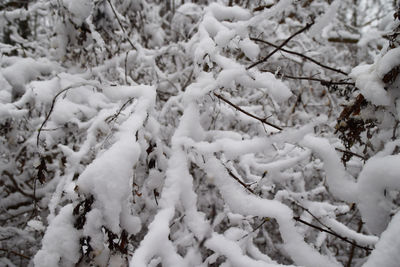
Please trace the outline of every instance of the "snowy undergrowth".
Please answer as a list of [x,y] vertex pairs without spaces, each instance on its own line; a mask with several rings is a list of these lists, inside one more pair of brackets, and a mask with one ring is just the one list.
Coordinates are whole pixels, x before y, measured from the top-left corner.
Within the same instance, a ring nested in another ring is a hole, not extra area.
[[[397,65],[398,48],[390,50],[372,65],[355,68],[351,74],[365,99],[376,106],[363,104],[361,112],[351,111],[361,121],[373,120],[374,126],[354,137],[357,142],[343,146],[334,134],[336,118],[347,119],[335,128],[347,127],[350,121],[336,107],[343,97],[320,84],[310,89],[310,82],[285,80],[290,72],[311,76],[318,71],[321,76],[343,81],[343,71],[330,72],[286,51],[275,52],[266,63],[254,64],[272,51],[271,47],[261,45],[257,38],[280,44],[309,22],[308,15],[325,7],[325,14],[288,49],[330,61],[313,43],[313,37],[329,38],[327,29],[338,22],[335,16],[340,6],[338,0],[329,5],[322,1],[306,9],[290,0],[259,10],[214,3],[205,6],[190,3],[177,6],[175,12],[169,12],[149,1],[98,1],[61,1],[54,18],[57,34],[53,36],[48,59],[33,56],[25,58],[7,56],[1,61],[0,84],[0,112],[3,131],[2,144],[10,153],[2,155],[1,168],[7,186],[13,185],[16,189],[3,193],[0,205],[10,212],[1,215],[2,222],[13,224],[15,215],[24,214],[26,222],[16,226],[1,227],[1,234],[12,240],[27,240],[32,247],[18,245],[34,256],[28,261],[36,266],[259,266],[341,266],[347,262],[349,250],[358,267],[365,262],[365,266],[395,266],[395,249],[387,250],[388,245],[398,248],[398,242],[392,238],[398,231],[397,196],[400,185],[398,179],[399,165],[397,133],[392,127],[398,119],[396,91],[384,89],[383,77]],[[364,161],[355,158],[340,160],[339,151],[355,148],[359,154],[365,144]],[[132,30],[125,30],[128,21],[138,23]],[[75,67],[76,61],[88,64],[83,68]],[[19,237],[8,237],[11,232],[17,233]],[[3,249],[12,249],[10,241]],[[51,8],[42,2],[42,9]],[[10,261],[4,257],[0,262]]]

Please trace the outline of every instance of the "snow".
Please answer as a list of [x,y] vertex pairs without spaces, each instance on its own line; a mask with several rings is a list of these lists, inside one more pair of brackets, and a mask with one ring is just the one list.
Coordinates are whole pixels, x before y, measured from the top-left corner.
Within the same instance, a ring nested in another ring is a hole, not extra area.
[[[304,242],[304,237],[297,231],[294,223],[292,210],[285,205],[278,201],[258,198],[257,196],[247,194],[246,191],[232,180],[227,173],[225,169],[215,157],[211,156],[206,160],[205,171],[212,177],[220,191],[224,200],[232,211],[245,215],[249,215],[272,218],[276,219],[279,225],[279,229],[284,243],[283,247],[296,264],[310,266],[339,266],[337,263],[320,254]],[[235,191],[235,194],[230,193]]]
[[218,3],[211,3],[207,8],[217,20],[221,21],[224,20],[244,20],[249,19],[251,15],[249,11],[238,6],[229,7],[222,5]]
[[391,71],[394,67],[400,66],[400,47],[398,47],[388,51],[383,57],[378,60],[376,64],[377,64],[376,71],[378,77],[382,79],[384,75]]
[[309,30],[309,32],[310,36],[316,38],[323,30],[326,27],[335,19],[337,11],[339,7],[341,1],[335,0],[330,5],[325,14],[320,17],[318,17],[314,25],[313,24]]
[[400,190],[400,181],[398,178],[398,174],[400,171],[400,157],[399,155],[376,158],[372,158],[366,162],[366,163],[358,178],[359,190],[359,210],[369,230],[375,234],[381,234],[387,227],[390,220],[390,216],[392,205],[391,200],[387,197],[385,192],[391,190]]
[[291,5],[293,2],[293,0],[280,0],[279,2],[275,3],[275,5],[269,9],[265,9],[261,12],[252,18],[250,21],[251,24],[255,25],[271,18],[275,16],[278,17],[284,12],[290,9]]
[[393,217],[390,223],[386,229],[382,234],[379,241],[370,255],[367,261],[362,267],[373,267],[377,266],[386,267],[395,267],[399,265],[400,259],[399,249],[400,245],[400,240],[398,237],[400,230],[400,214],[398,211]]
[[92,1],[90,0],[63,0],[63,3],[67,8],[72,15],[72,20],[73,20],[75,24],[80,25],[84,22],[86,18],[90,15],[94,5]]
[[260,47],[248,38],[242,39],[244,40],[239,41],[239,46],[247,57],[251,60],[255,61],[257,58],[260,52]]
[[213,250],[226,257],[231,266],[238,267],[243,266],[266,267],[271,267],[286,266],[290,267],[290,265],[284,265],[269,263],[259,260],[255,260],[243,254],[242,249],[238,246],[236,242],[227,238],[222,235],[215,233],[214,232],[210,239],[207,240],[205,244],[206,247]]
[[53,63],[51,63],[46,59],[42,58],[37,60],[30,58],[13,58],[12,61],[13,61],[11,65],[5,68],[1,69],[2,75],[12,87],[12,92],[13,98],[20,96],[24,94],[26,89],[25,84],[37,78],[41,75],[46,75],[50,74],[53,70],[59,67]]
[[[400,65],[400,49],[395,48],[377,57],[373,64],[357,66],[349,75],[368,102],[358,117],[364,119],[376,119],[376,126],[362,133],[367,161],[353,158],[344,166],[335,147],[343,147],[333,130],[342,105],[353,93],[327,90],[324,85],[279,78],[273,72],[285,67],[288,74],[310,76],[319,73],[322,78],[338,81],[345,77],[330,76],[317,66],[311,68],[297,59],[278,52],[265,63],[268,72],[257,67],[248,69],[249,65],[273,48],[250,40],[256,36],[278,44],[306,22],[308,16],[324,12],[308,32],[304,32],[289,44],[295,51],[305,51],[323,63],[341,67],[343,57],[349,56],[347,63],[364,59],[364,53],[374,53],[367,47],[353,58],[339,46],[320,48],[311,37],[332,35],[356,36],[340,29],[336,14],[343,3],[337,0],[329,5],[322,1],[311,1],[306,8],[292,0],[249,2],[250,7],[226,6],[227,0],[207,4],[181,4],[181,0],[167,1],[111,1],[126,32],[122,31],[107,1],[61,0],[61,12],[47,14],[53,5],[40,1],[36,4],[45,7],[40,13],[32,13],[33,3],[24,12],[10,12],[12,20],[21,17],[38,19],[37,32],[42,41],[33,36],[17,45],[1,45],[0,86],[1,147],[5,149],[0,153],[1,185],[7,189],[2,193],[0,221],[5,223],[0,232],[11,234],[5,241],[9,249],[31,256],[42,246],[29,264],[39,266],[118,265],[143,266],[288,266],[341,266],[348,253],[342,249],[351,245],[297,221],[295,215],[313,224],[320,222],[342,237],[375,249],[369,257],[354,253],[354,260],[367,266],[396,266],[400,244],[395,237],[399,231],[398,198],[400,189],[397,129],[400,111],[400,94],[381,80],[389,71]],[[32,189],[32,179],[37,171],[33,163],[45,159],[47,167],[46,182]],[[282,130],[264,124],[219,98],[215,94],[222,96],[244,110],[279,126]],[[364,34],[359,46],[370,44],[378,31]],[[362,231],[356,232],[353,217],[359,215],[364,223]],[[32,194],[38,199],[38,212],[31,218]],[[113,247],[109,238],[113,233],[120,247]],[[83,212],[79,207],[88,200],[94,200]],[[132,51],[126,38],[131,38],[138,50]],[[261,11],[253,11],[261,4],[273,5]],[[0,258],[1,265],[18,254]],[[13,222],[23,225],[23,229],[7,226]],[[358,153],[364,148],[356,144],[351,149]],[[128,244],[123,237],[122,233],[128,233]],[[91,247],[90,255],[81,254]],[[45,122],[39,137],[37,130]]]
[[60,259],[67,266],[72,266],[79,261],[79,233],[74,227],[74,218],[72,214],[73,207],[72,204],[68,204],[61,209],[58,215],[48,227],[45,235],[42,241],[42,248],[36,255],[33,261],[36,266],[51,267],[60,265]]
[[302,146],[303,145],[311,149],[317,153],[321,156],[324,162],[324,169],[326,173],[326,181],[328,185],[329,189],[332,194],[340,199],[349,202],[356,202],[355,193],[357,190],[355,182],[350,178],[348,176],[338,156],[333,148],[326,139],[318,138],[307,134],[302,142]]
[[391,105],[392,101],[389,94],[384,88],[384,84],[377,74],[375,70],[376,67],[373,65],[362,65],[353,69],[350,75],[356,82],[356,87],[360,89],[363,95],[367,100],[376,105],[381,105],[386,106]]

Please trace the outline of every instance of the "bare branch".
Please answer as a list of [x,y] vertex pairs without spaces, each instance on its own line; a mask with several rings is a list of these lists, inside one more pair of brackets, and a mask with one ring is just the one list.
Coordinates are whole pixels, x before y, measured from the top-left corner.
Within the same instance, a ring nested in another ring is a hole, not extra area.
[[335,72],[340,73],[347,76],[349,74],[339,69],[336,69],[323,64],[305,55],[294,51],[288,50],[269,42],[261,39],[255,38],[250,38],[251,40],[264,43],[265,44],[272,46],[286,53],[292,54],[303,58],[310,61],[319,66],[324,68]]
[[107,1],[111,7],[112,10],[120,26],[122,31],[123,31],[125,39],[126,39],[134,50],[138,50],[137,49],[131,41],[128,36],[119,18],[117,13],[116,12],[114,7],[111,2],[111,0],[107,0]]
[[330,231],[320,227],[307,222],[301,219],[297,216],[293,217],[294,220],[304,224],[320,231],[328,233],[354,246],[368,251],[371,251],[372,249],[367,247],[361,246],[356,243],[355,242],[343,237],[336,233],[332,231]]
[[272,127],[281,131],[283,130],[282,128],[266,121],[266,118],[261,118],[254,115],[242,109],[238,106],[234,104],[220,95],[216,93],[214,93],[215,96],[233,107],[239,111],[247,115],[248,116],[253,118],[259,121],[264,124],[266,124]]
[[310,23],[307,23],[303,28],[296,32],[284,41],[281,45],[277,46],[274,50],[265,57],[262,59],[254,63],[247,67],[247,69],[250,69],[262,63],[267,61],[270,57],[278,51],[284,46],[293,38],[299,34],[305,31],[311,27],[314,23],[314,22]]

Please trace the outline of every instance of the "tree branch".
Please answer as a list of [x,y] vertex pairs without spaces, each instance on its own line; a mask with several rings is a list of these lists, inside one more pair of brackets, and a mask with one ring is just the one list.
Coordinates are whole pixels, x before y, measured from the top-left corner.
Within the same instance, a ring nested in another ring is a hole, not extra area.
[[234,174],[233,173],[229,168],[225,166],[226,169],[229,175],[233,178],[239,183],[246,189],[252,193],[252,194],[256,194],[255,193],[249,186],[239,179],[239,177],[238,177]]
[[107,0],[107,1],[111,7],[112,10],[120,26],[122,31],[123,31],[125,39],[126,39],[134,50],[138,50],[137,49],[131,41],[128,36],[119,18],[117,13],[116,13],[115,9],[110,0]]
[[305,55],[294,51],[288,50],[269,42],[261,39],[251,37],[250,39],[253,41],[260,42],[269,45],[286,53],[292,54],[303,58],[310,61],[319,66],[324,68],[335,72],[340,73],[347,76],[349,74],[339,69],[336,69],[323,64]]
[[45,118],[45,119],[39,128],[38,131],[36,143],[37,147],[39,146],[40,137],[41,131],[42,133],[43,128],[49,119],[50,116],[54,108],[57,98],[63,93],[69,90],[70,89],[86,85],[90,85],[93,86],[93,84],[87,83],[77,83],[79,84],[74,84],[67,87],[56,94],[52,101],[52,103],[49,111]]
[[0,248],[0,251],[4,251],[4,252],[13,254],[26,259],[30,260],[30,257],[27,256],[11,250],[3,249],[5,248]]
[[[298,80],[307,80],[319,82],[324,86],[339,85],[348,85],[355,86],[355,83],[342,81],[331,81],[317,78],[309,77],[305,77],[299,76],[301,77],[292,76],[284,74],[282,74],[283,78]],[[269,72],[271,71],[265,70],[260,70],[263,71]]]
[[267,61],[270,57],[278,51],[284,46],[293,38],[299,34],[305,31],[311,27],[314,23],[314,22],[310,23],[307,23],[303,28],[296,32],[284,41],[281,45],[277,46],[274,50],[265,57],[262,59],[252,64],[246,68],[247,70],[252,68],[262,63]]
[[266,118],[261,118],[254,115],[242,109],[238,106],[234,104],[220,95],[216,93],[214,93],[215,96],[233,107],[239,111],[247,115],[248,116],[253,118],[261,122],[281,131],[283,130],[282,128],[266,121]]
[[348,238],[343,237],[336,233],[322,228],[320,227],[307,222],[301,219],[297,216],[293,217],[294,220],[304,224],[320,231],[328,233],[354,246],[368,251],[371,251],[372,249],[367,247],[361,246],[356,243],[353,241],[346,239]]
[[348,150],[344,150],[339,148],[335,148],[335,150],[336,150],[343,153],[352,155],[353,156],[360,158],[365,161],[366,160],[365,157],[362,156],[358,154]]

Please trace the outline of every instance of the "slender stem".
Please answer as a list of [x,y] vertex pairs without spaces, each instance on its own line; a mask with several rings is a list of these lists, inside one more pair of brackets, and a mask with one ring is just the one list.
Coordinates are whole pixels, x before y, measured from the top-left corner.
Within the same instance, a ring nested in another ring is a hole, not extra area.
[[58,93],[55,96],[52,101],[52,103],[49,111],[45,118],[45,119],[39,128],[38,131],[36,143],[37,147],[39,146],[40,137],[41,131],[42,133],[43,128],[47,122],[54,108],[57,98],[63,93],[69,90],[70,89],[78,87],[85,85],[93,85],[93,84],[82,82],[83,83],[79,83],[71,85],[62,90]]
[[233,173],[229,168],[225,166],[226,169],[229,175],[233,178],[239,183],[246,189],[252,193],[252,194],[256,194],[255,193],[249,186],[239,179],[239,177],[238,177],[234,174]]
[[262,63],[267,61],[270,57],[278,51],[284,46],[293,38],[299,34],[305,31],[311,27],[314,23],[314,22],[310,23],[307,23],[303,28],[296,32],[284,41],[281,45],[277,46],[274,50],[265,57],[262,59],[254,63],[247,67],[247,69],[250,69]]
[[328,233],[354,246],[368,251],[371,251],[372,249],[367,247],[361,246],[356,243],[353,241],[346,239],[348,238],[343,237],[336,233],[332,231],[327,230],[320,227],[307,222],[301,219],[297,216],[293,217],[294,220],[302,223],[306,225],[316,229],[320,231]]
[[[353,244],[351,248],[351,249],[348,261],[346,265],[346,267],[351,267],[353,256],[354,258],[355,245]],[[357,232],[359,233],[361,231],[362,227],[363,224],[361,220],[360,219],[358,226]]]
[[265,44],[269,45],[286,53],[293,54],[297,56],[301,57],[312,62],[317,65],[324,68],[335,72],[340,73],[347,76],[349,74],[339,69],[334,68],[323,64],[317,61],[312,58],[305,55],[304,54],[289,50],[283,48],[267,41],[261,39],[255,38],[250,38],[252,41],[261,42]]
[[317,78],[309,77],[299,77],[283,74],[283,78],[299,80],[307,80],[319,82],[323,85],[329,86],[332,85],[350,85],[354,86],[356,84],[351,82],[337,81],[331,81]]
[[365,161],[366,160],[365,157],[362,156],[353,152],[348,150],[344,150],[339,148],[335,148],[335,150],[336,150],[343,153],[353,155],[351,156],[355,156],[359,158],[360,158]]
[[122,31],[123,31],[125,38],[129,43],[134,50],[138,50],[137,49],[131,41],[128,36],[122,24],[114,7],[111,2],[111,0],[107,0],[107,1],[111,7],[112,10],[120,26]]
[[281,130],[279,131],[283,130],[282,128],[266,121],[266,118],[261,118],[254,115],[242,109],[238,106],[234,104],[220,95],[216,93],[214,93],[215,96],[233,107],[239,111],[247,115],[248,116],[253,118],[276,129]]
[[13,254],[29,260],[30,260],[30,257],[27,256],[17,252],[11,250],[3,249],[5,248],[0,248],[0,251],[3,251],[7,253],[11,253]]

